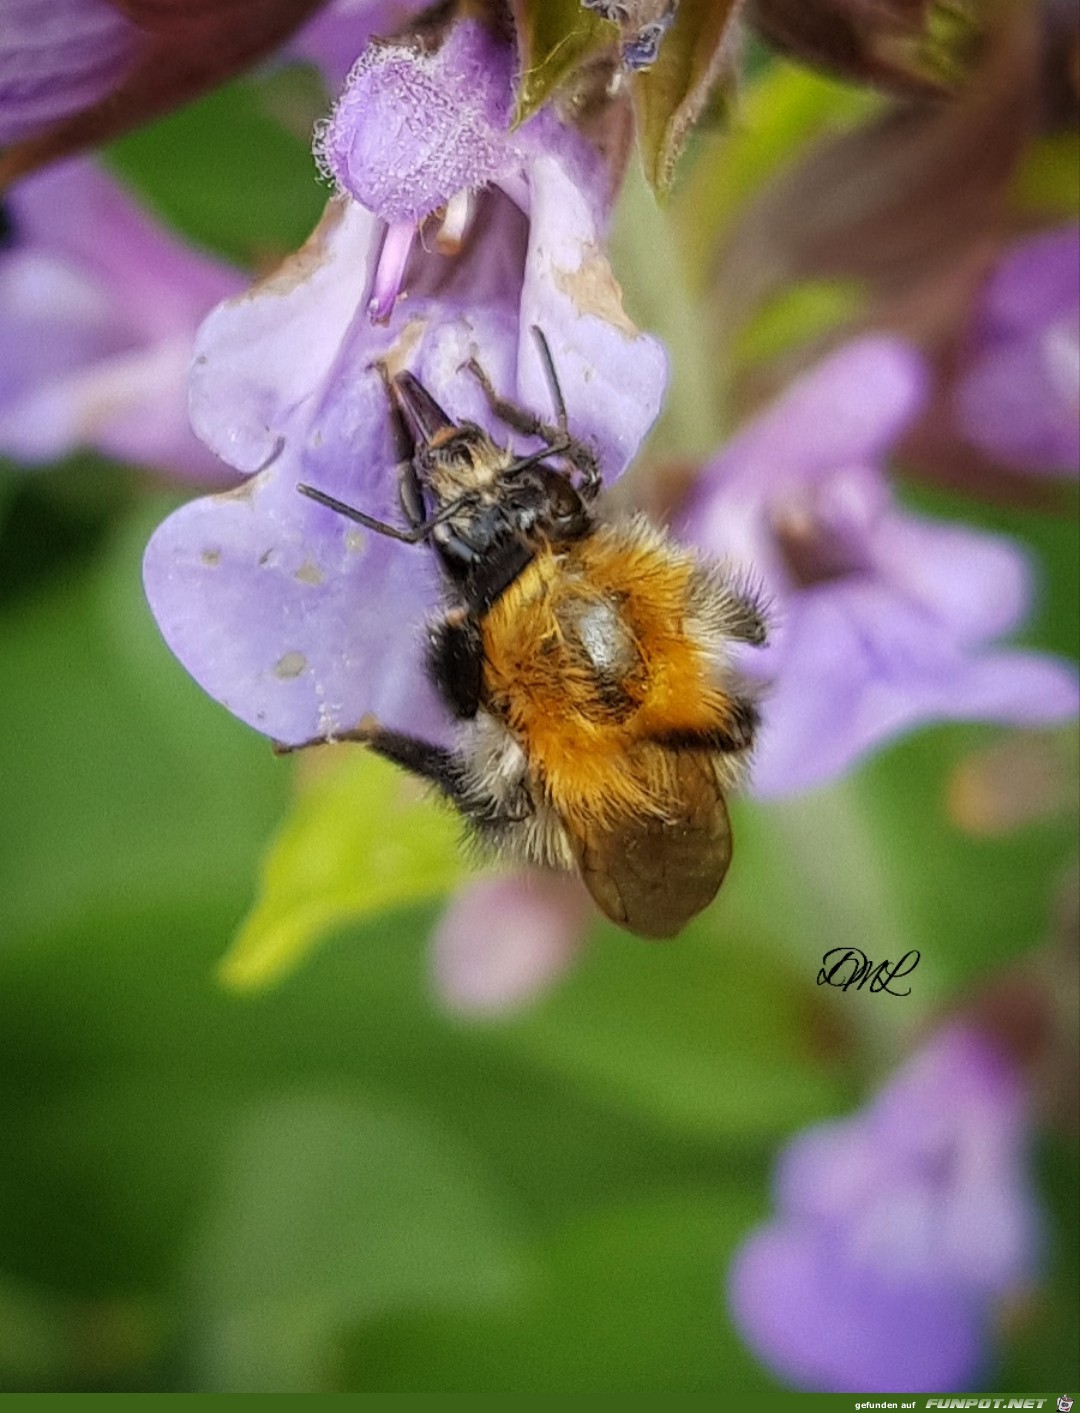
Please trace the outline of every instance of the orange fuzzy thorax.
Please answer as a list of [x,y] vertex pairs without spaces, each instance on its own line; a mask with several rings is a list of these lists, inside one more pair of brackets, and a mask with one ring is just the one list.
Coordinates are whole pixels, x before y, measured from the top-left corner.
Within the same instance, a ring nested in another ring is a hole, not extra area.
[[606,527],[568,547],[542,550],[483,618],[485,705],[522,745],[548,802],[572,828],[643,813],[664,816],[679,811],[670,750],[652,741],[659,733],[706,732],[730,723],[732,702],[715,684],[708,643],[695,636],[691,599],[697,562],[658,533],[633,524]]

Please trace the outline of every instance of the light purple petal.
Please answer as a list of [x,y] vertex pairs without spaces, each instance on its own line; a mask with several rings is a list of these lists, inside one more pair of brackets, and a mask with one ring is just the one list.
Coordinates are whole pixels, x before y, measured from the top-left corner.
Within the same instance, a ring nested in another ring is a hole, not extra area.
[[875,570],[901,598],[931,614],[949,638],[960,644],[979,644],[1015,630],[1022,623],[1031,602],[1031,575],[1028,561],[1018,546],[1004,538],[964,526],[937,522],[893,508],[875,526],[866,549]]
[[417,42],[372,44],[351,72],[332,116],[320,130],[316,147],[320,162],[340,188],[387,222],[419,221],[462,190],[483,187],[518,164],[517,149],[508,132],[511,109],[511,51],[475,20],[454,24],[440,47],[428,53]]
[[400,521],[387,398],[374,360],[409,353],[419,376],[454,417],[476,409],[483,397],[461,364],[479,352],[496,380],[512,367],[516,330],[510,309],[481,303],[466,317],[421,296],[404,303],[385,328],[367,321],[364,280],[370,272],[376,225],[362,207],[337,201],[317,238],[278,275],[213,313],[201,332],[191,401],[198,425],[220,450],[246,470],[262,461],[268,466],[235,495],[208,499],[183,508],[162,525],[147,548],[144,571],[147,595],[166,641],[196,680],[244,721],[289,745],[355,728],[369,712],[389,726],[445,741],[451,726],[423,671],[425,621],[439,604],[435,562],[427,546],[406,546],[367,532],[296,493],[301,479],[389,522]]
[[187,417],[187,382],[196,327],[208,308],[241,285],[238,273],[180,244],[151,222],[116,184],[86,161],[63,163],[24,180],[9,195],[14,240],[0,255],[0,447],[17,459],[33,463],[52,460],[80,446],[91,446],[112,456],[220,484],[232,475],[194,436]]
[[[498,390],[550,420],[555,410],[531,325],[538,322],[548,336],[570,409],[571,431],[593,443],[609,476],[622,470],[659,406],[665,369],[659,348],[627,324],[597,242],[608,182],[602,165],[552,116],[510,137],[505,130],[511,100],[509,52],[474,23],[456,25],[434,56],[375,46],[359,67],[349,100],[339,106],[332,135],[346,157],[362,137],[365,175],[415,193],[435,189],[457,196],[457,186],[498,176],[499,185],[458,200],[455,213],[468,215],[451,255],[440,253],[438,241],[415,240],[401,269],[404,243],[395,241],[395,268],[386,270],[385,223],[351,198],[336,197],[312,239],[280,272],[212,313],[200,330],[191,388],[192,419],[201,436],[230,464],[254,477],[242,514],[230,500],[189,507],[162,527],[147,550],[145,572],[148,597],[163,634],[192,675],[243,719],[289,745],[354,727],[369,712],[393,728],[445,739],[450,722],[435,709],[422,662],[425,621],[439,606],[432,551],[351,533],[356,527],[295,493],[301,480],[387,522],[401,521],[385,390],[375,364],[411,369],[455,420],[475,420],[503,443],[523,449],[527,442],[496,419],[467,363],[475,357]],[[418,72],[443,82],[462,123],[460,143],[482,117],[497,152],[483,172],[458,171],[459,152],[438,134],[414,132],[408,89]],[[345,554],[341,545],[362,539],[365,549]],[[394,214],[393,199],[380,199],[383,215]],[[380,323],[368,314],[376,290]]]
[[1042,654],[991,648],[992,641],[1020,627],[1030,600],[1030,574],[1022,551],[1000,536],[915,516],[895,504],[880,462],[922,395],[923,374],[919,356],[894,339],[860,339],[807,374],[721,452],[696,486],[680,518],[680,533],[732,567],[749,566],[773,607],[770,645],[740,658],[740,667],[765,687],[764,715],[753,772],[755,792],[767,797],[813,788],[850,769],[865,754],[900,732],[937,720],[972,719],[1031,725],[1067,720],[1078,708],[1074,670]]
[[806,482],[849,465],[876,464],[920,409],[927,392],[926,368],[914,348],[897,339],[866,336],[843,347],[794,382],[773,405],[740,431],[702,474],[689,503],[686,520],[691,521],[697,505],[720,484],[733,491],[745,488],[767,494],[770,489]]
[[289,42],[289,54],[313,62],[321,71],[328,88],[332,94],[339,90],[360,54],[374,34],[391,35],[398,31],[421,5],[406,0],[332,0],[316,12]]
[[1018,1076],[977,1032],[956,1025],[938,1034],[895,1076],[866,1109],[846,1120],[819,1125],[800,1134],[786,1149],[778,1165],[775,1190],[778,1209],[788,1218],[834,1229],[848,1264],[871,1267],[911,1283],[948,1283],[995,1295],[1029,1277],[1037,1251],[1039,1223],[1024,1168],[1028,1109]]
[[729,1274],[729,1298],[735,1322],[760,1359],[798,1387],[843,1391],[903,1391],[960,1388],[974,1380],[987,1359],[994,1301],[1030,1279],[1040,1252],[1040,1221],[1027,1168],[1028,1113],[1020,1076],[981,1033],[955,1024],[932,1037],[864,1108],[849,1118],[816,1126],[797,1136],[780,1157],[775,1181],[777,1217],[750,1235]]
[[597,212],[586,188],[573,179],[580,158],[552,142],[548,150],[531,158],[526,167],[529,191],[530,239],[521,299],[521,332],[518,395],[527,406],[550,407],[550,393],[530,329],[540,326],[548,339],[564,393],[572,429],[595,447],[608,477],[619,476],[636,453],[660,411],[667,378],[667,358],[660,342],[637,331],[621,313],[621,300],[602,246]]
[[239,271],[170,235],[124,189],[90,161],[79,159],[57,164],[19,182],[4,198],[9,204],[19,243],[59,258],[93,278],[129,322],[151,339],[183,330],[190,333],[210,308],[242,287],[244,278]]
[[754,793],[767,798],[820,786],[851,768],[865,753],[900,733],[937,720],[981,720],[1037,726],[1071,719],[1080,703],[1075,670],[1051,657],[1014,649],[970,653],[964,644],[949,639],[934,616],[894,595],[888,587],[869,581],[820,586],[800,594],[784,607],[786,629],[781,667],[767,702],[754,773]]
[[96,101],[118,85],[130,65],[137,46],[138,32],[116,7],[101,0],[0,0],[0,145],[12,143]]
[[1050,323],[1066,309],[1080,302],[1080,225],[1073,223],[1028,239],[1013,247],[995,271],[983,295],[981,314],[983,336],[1000,335]]
[[546,992],[572,963],[580,948],[592,907],[580,881],[553,873],[479,879],[460,892],[442,916],[433,940],[433,967],[436,990],[448,1009],[470,1015],[503,1014]]
[[381,231],[375,218],[355,204],[341,199],[331,202],[322,221],[306,245],[272,275],[213,311],[199,330],[191,379],[190,405],[193,426],[200,437],[227,462],[243,473],[255,472],[274,456],[294,419],[311,417],[310,402],[330,376],[350,331],[358,322],[372,275]]
[[845,1119],[823,1122],[801,1132],[787,1145],[777,1161],[773,1184],[774,1198],[779,1211],[804,1223],[836,1225],[850,1217],[867,1195],[879,1186],[892,1167],[891,1157],[882,1151],[871,1123],[861,1111]]
[[1080,474],[1080,226],[1073,225],[1023,241],[1006,256],[988,283],[972,332],[965,371],[956,390],[956,412],[960,430],[974,445],[1022,470]]
[[143,563],[146,593],[169,647],[202,686],[248,724],[275,739],[292,744],[354,729],[366,714],[445,740],[448,724],[423,671],[422,633],[425,615],[436,599],[430,555],[365,532],[296,494],[297,469],[288,452],[267,472],[227,495],[194,501],[170,517],[152,537]]
[[956,407],[959,426],[967,439],[993,456],[1020,469],[1078,474],[1080,470],[1080,311],[1073,310],[1030,336],[989,347],[976,357],[956,393]]
[[733,1320],[751,1349],[785,1380],[798,1389],[838,1392],[915,1392],[928,1389],[947,1391],[972,1386],[984,1365],[985,1310],[972,1296],[942,1283],[935,1286],[884,1283],[871,1271],[852,1270],[822,1229],[778,1222],[759,1229],[740,1251],[729,1274],[728,1295]]

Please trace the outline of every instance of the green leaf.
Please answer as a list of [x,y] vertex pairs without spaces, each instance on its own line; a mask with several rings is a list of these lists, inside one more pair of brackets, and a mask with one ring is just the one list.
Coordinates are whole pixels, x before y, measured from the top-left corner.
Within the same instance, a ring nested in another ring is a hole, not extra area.
[[25,1392],[48,1389],[58,1369],[65,1367],[72,1342],[69,1335],[71,1312],[64,1302],[51,1293],[44,1294],[19,1282],[0,1271],[0,1390]]
[[517,82],[515,123],[520,124],[535,113],[571,75],[576,67],[593,54],[611,45],[618,37],[617,26],[582,7],[580,0],[511,0],[517,32],[521,69]]
[[[20,1134],[17,1149],[0,1157],[0,1247],[39,1288],[86,1301],[101,1295],[131,1301],[153,1295],[170,1284],[177,1261],[186,1249],[192,1218],[205,1191],[209,1158],[220,1144],[232,1118],[224,1086],[193,1083],[190,1076],[150,1063],[139,1067],[94,1069],[82,1050],[82,1070],[58,1085],[55,1072],[45,1084],[38,1077],[49,1053],[38,1050],[34,1067],[25,1044],[22,1079],[33,1098],[29,1115],[5,1104],[3,1114],[6,1132]],[[124,979],[112,973],[113,995],[124,995]]]
[[1044,1139],[1035,1157],[1040,1190],[1048,1215],[1053,1236],[1045,1243],[1040,1286],[1033,1299],[1011,1312],[1006,1326],[1008,1359],[994,1381],[1000,1388],[1034,1387],[1037,1381],[1074,1389],[1080,1381],[1080,1345],[1076,1339],[1080,1319],[1080,1233],[1077,1215],[1076,1193],[1080,1185],[1080,1159],[1075,1142],[1056,1137]]
[[405,1392],[415,1388],[415,1368],[424,1367],[430,1386],[471,1395],[525,1388],[532,1393],[715,1393],[771,1387],[725,1317],[724,1274],[732,1254],[761,1212],[764,1172],[758,1167],[733,1174],[729,1166],[687,1190],[650,1192],[630,1201],[602,1203],[561,1223],[530,1250],[538,1278],[516,1303],[495,1311],[406,1314],[363,1326],[346,1343],[351,1385],[359,1391]]
[[796,347],[808,344],[853,319],[864,303],[865,295],[856,281],[829,280],[807,281],[783,288],[762,307],[756,310],[748,324],[739,330],[733,348],[733,357],[738,367],[770,362]]
[[737,0],[681,0],[673,23],[662,44],[656,63],[650,68],[634,75],[632,84],[638,123],[638,137],[644,171],[652,187],[661,194],[672,185],[675,165],[696,120],[701,115],[712,88],[721,75],[727,50],[724,42]]
[[0,814],[0,854],[5,864],[0,892],[0,937],[41,934],[71,922],[88,928],[90,915],[115,909],[118,899],[131,909],[172,902],[197,888],[205,896],[241,897],[283,800],[288,773],[261,739],[208,699],[180,667],[161,640],[142,593],[140,563],[146,538],[168,502],[150,499],[100,546],[98,561],[68,563],[56,581],[12,598],[0,612],[0,652],[5,678],[0,760],[6,806]]
[[190,239],[239,264],[264,269],[272,268],[307,238],[324,208],[328,192],[319,180],[311,149],[311,129],[328,104],[322,87],[308,70],[294,68],[271,75],[237,80],[145,128],[131,132],[106,150],[106,161],[155,212]]
[[829,1001],[814,985],[822,950],[807,944],[796,969],[776,955],[767,931],[752,929],[732,911],[733,890],[762,890],[775,901],[778,880],[758,875],[745,847],[746,837],[737,818],[738,866],[718,904],[671,946],[646,942],[603,928],[575,974],[563,988],[509,1028],[506,1037],[537,1063],[616,1105],[646,1113],[672,1130],[752,1144],[833,1111],[844,1102],[845,1082],[835,1056],[823,1057],[816,1025]]
[[203,1332],[198,1356],[206,1386],[232,1392],[297,1392],[329,1385],[328,1347],[341,1324],[404,1308],[468,1307],[507,1300],[521,1281],[519,1262],[504,1215],[485,1191],[469,1154],[432,1121],[405,1111],[381,1109],[355,1097],[322,1093],[275,1096],[255,1106],[244,1119],[223,1164],[218,1193],[211,1202],[196,1244],[186,1287]]
[[417,786],[394,767],[363,748],[338,749],[332,766],[323,761],[305,785],[266,855],[259,895],[222,963],[220,977],[229,986],[244,990],[270,985],[298,964],[309,950],[336,925],[445,893],[464,873],[458,841],[459,827],[451,814],[417,793]]
[[1039,138],[1032,143],[1019,169],[1012,198],[1023,211],[1036,213],[1045,219],[1074,219],[1080,216],[1080,136],[1073,132]]

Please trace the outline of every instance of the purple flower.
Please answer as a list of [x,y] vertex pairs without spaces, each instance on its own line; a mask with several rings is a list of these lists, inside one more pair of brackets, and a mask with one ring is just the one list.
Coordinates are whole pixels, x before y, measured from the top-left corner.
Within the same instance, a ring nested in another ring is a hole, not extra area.
[[796,1138],[781,1156],[775,1176],[776,1217],[750,1235],[729,1271],[728,1296],[733,1320],[757,1357],[797,1388],[841,1392],[969,1388],[988,1364],[990,1323],[995,1300],[1033,1277],[1040,1221],[1026,1166],[1026,1103],[1018,1076],[981,1034],[958,1026],[940,1033],[901,1070],[865,1109],[851,1118],[814,1127]]
[[[423,625],[439,599],[431,553],[368,534],[295,492],[302,480],[386,520],[396,516],[395,474],[385,391],[373,362],[409,365],[453,417],[476,420],[506,439],[464,363],[475,354],[499,390],[545,415],[552,400],[531,330],[538,324],[549,340],[575,432],[592,443],[609,478],[624,470],[659,409],[665,375],[663,350],[628,324],[600,244],[607,180],[603,166],[576,134],[546,116],[503,138],[516,155],[500,181],[513,190],[464,191],[473,208],[459,246],[447,256],[409,239],[402,275],[407,298],[389,299],[384,323],[373,323],[367,311],[386,264],[386,222],[345,195],[334,198],[316,235],[278,274],[213,313],[201,329],[192,383],[192,416],[202,438],[231,465],[254,477],[236,493],[186,505],[157,531],[146,552],[145,579],[149,601],[169,645],[196,679],[244,721],[289,744],[350,729],[370,712],[391,727],[445,740],[451,725],[423,670]],[[409,138],[414,90],[395,69],[393,81],[373,87],[352,116],[364,133],[350,143],[339,106],[334,146],[350,152],[357,143],[377,166],[418,172],[413,205],[403,187],[400,207],[415,212],[463,179],[457,155],[447,152],[438,124]],[[493,42],[472,23],[446,41],[455,63],[469,73]],[[397,45],[394,66],[413,62],[422,76],[430,60],[418,51]],[[499,111],[508,112],[509,64],[491,59],[506,88]],[[472,87],[458,97],[490,107],[491,94]]]
[[95,102],[118,85],[136,54],[138,31],[116,6],[103,0],[0,0],[0,146],[12,143]]
[[[414,43],[376,43],[367,48],[353,68],[335,110],[317,134],[317,156],[341,189],[388,222],[416,224],[462,191],[475,190],[518,173],[523,161],[516,135],[511,134],[513,53],[476,21],[467,21],[453,27],[440,47],[430,52]],[[387,113],[394,114],[393,124],[384,120]]]
[[288,52],[291,56],[308,60],[320,69],[329,90],[335,92],[341,87],[361,51],[374,34],[392,34],[398,31],[422,5],[422,0],[332,0],[322,6],[289,43]]
[[716,555],[753,567],[774,603],[775,629],[771,646],[745,665],[769,681],[761,743],[753,778],[758,794],[772,796],[814,787],[846,771],[863,754],[903,731],[938,719],[975,719],[1034,725],[1070,717],[1080,701],[1074,671],[1044,654],[993,646],[993,641],[1021,624],[1031,596],[1027,565],[1018,548],[1000,537],[914,515],[895,503],[882,468],[887,451],[923,402],[924,369],[915,351],[894,339],[866,338],[844,347],[791,386],[773,406],[742,430],[704,471],[681,517],[684,536]]
[[562,875],[532,873],[482,878],[467,886],[452,900],[436,928],[433,940],[433,976],[437,993],[450,1010],[471,1015],[500,1015],[548,990],[572,963],[584,940],[586,927],[594,908],[580,880]]
[[971,332],[964,373],[955,393],[958,425],[968,440],[992,456],[1022,470],[1080,474],[1080,226],[1074,224],[1033,238],[1014,247],[990,278]]
[[233,478],[193,435],[187,416],[187,383],[195,331],[206,310],[242,285],[239,274],[168,237],[107,177],[84,161],[66,163],[21,181],[7,196],[14,231],[11,243],[0,251],[0,452],[30,463],[51,461],[80,446],[90,446],[119,459],[144,464],[211,483]]

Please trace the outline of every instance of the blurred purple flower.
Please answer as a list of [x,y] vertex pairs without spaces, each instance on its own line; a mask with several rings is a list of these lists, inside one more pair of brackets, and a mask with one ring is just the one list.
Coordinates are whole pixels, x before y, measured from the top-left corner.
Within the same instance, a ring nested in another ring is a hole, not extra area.
[[502,1014],[548,990],[570,965],[583,943],[586,926],[595,909],[579,879],[557,874],[526,874],[481,878],[462,889],[451,902],[437,926],[433,940],[433,975],[437,994],[450,1010],[471,1015]]
[[[505,191],[464,192],[474,206],[460,248],[448,256],[413,242],[403,269],[407,298],[392,301],[386,323],[373,324],[367,310],[385,258],[386,224],[352,198],[337,196],[313,239],[277,274],[213,313],[200,331],[192,384],[192,416],[200,436],[232,466],[255,477],[234,494],[190,503],[159,528],[146,551],[147,594],[165,639],[196,680],[246,722],[288,744],[353,728],[369,712],[390,726],[445,740],[451,723],[427,680],[423,660],[424,621],[439,601],[432,555],[366,533],[295,492],[301,479],[383,518],[395,518],[396,488],[385,391],[373,362],[407,363],[452,415],[496,429],[482,392],[462,366],[475,353],[499,390],[546,414],[552,401],[530,327],[543,327],[561,376],[573,430],[593,444],[609,479],[624,470],[659,410],[665,377],[663,349],[629,325],[600,244],[609,179],[599,158],[570,130],[545,113],[503,140],[516,153]],[[415,91],[399,80],[373,88],[354,115],[377,182],[377,161],[415,173],[416,199],[403,186],[400,207],[414,212],[464,178],[445,137],[454,115],[431,113],[431,126],[409,139]],[[493,44],[477,24],[447,41],[455,63],[469,73]],[[397,45],[393,61],[426,73],[429,57]],[[335,147],[351,151],[342,105],[336,114]],[[509,94],[510,68],[504,58],[491,60]]]
[[753,777],[756,793],[768,797],[814,787],[842,773],[866,752],[906,729],[940,719],[980,719],[1035,726],[1075,714],[1080,697],[1073,669],[1041,653],[990,646],[1021,623],[1031,597],[1028,570],[1020,550],[1005,539],[965,527],[935,522],[903,510],[894,500],[881,466],[888,450],[924,400],[925,373],[917,352],[898,340],[870,337],[849,344],[802,377],[726,446],[700,477],[682,514],[681,533],[708,552],[754,568],[773,601],[775,628],[770,646],[746,661],[746,669],[770,681],[764,725]]
[[50,461],[80,446],[93,447],[108,455],[212,483],[235,478],[197,439],[187,419],[187,385],[195,331],[207,309],[242,286],[240,274],[168,237],[112,180],[86,162],[75,160],[23,180],[6,197],[14,229],[10,243],[0,251],[0,452],[30,463]]
[[115,6],[102,0],[0,0],[0,146],[12,143],[58,119],[82,109],[116,87],[135,55],[139,31]]
[[1039,1216],[1026,1165],[1026,1104],[1019,1077],[980,1033],[957,1026],[938,1034],[855,1117],[814,1127],[796,1138],[781,1155],[775,1177],[776,1218],[752,1233],[735,1258],[727,1282],[732,1320],[761,1361],[796,1388],[838,1392],[945,1390],[970,1387],[989,1363],[991,1319],[995,1300],[1032,1278],[1038,1253]]
[[965,370],[956,391],[956,415],[961,430],[968,440],[992,456],[1022,470],[1080,474],[1080,225],[1075,224],[1034,237],[1014,247],[991,276],[971,332]]
[[423,4],[423,0],[332,0],[321,8],[289,42],[288,53],[294,57],[308,60],[320,69],[328,89],[334,94],[340,89],[361,51],[375,34],[392,34],[398,31]]

